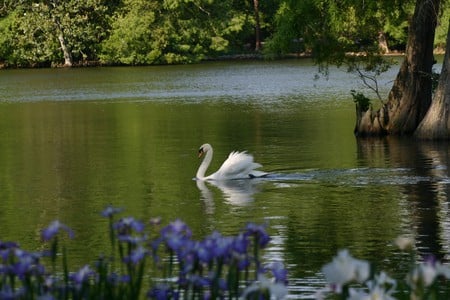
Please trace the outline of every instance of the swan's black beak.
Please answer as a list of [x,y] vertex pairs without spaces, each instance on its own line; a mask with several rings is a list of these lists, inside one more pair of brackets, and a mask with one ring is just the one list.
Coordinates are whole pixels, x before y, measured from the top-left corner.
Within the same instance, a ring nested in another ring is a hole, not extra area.
[[202,157],[204,153],[203,148],[200,148],[198,152],[198,158],[201,158]]

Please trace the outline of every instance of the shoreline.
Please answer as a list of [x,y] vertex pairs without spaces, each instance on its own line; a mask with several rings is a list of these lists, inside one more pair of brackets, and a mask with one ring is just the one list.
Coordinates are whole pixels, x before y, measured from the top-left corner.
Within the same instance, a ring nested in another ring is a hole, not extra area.
[[[304,59],[313,58],[312,54],[308,52],[303,52],[301,53],[292,53],[281,56],[273,57],[266,57],[260,53],[248,53],[224,55],[206,58],[197,62],[187,63],[185,64],[198,64],[217,61],[250,61],[275,60],[298,59]],[[81,62],[75,63],[71,66],[66,66],[62,64],[38,64],[27,66],[8,66],[5,62],[0,62],[0,70],[13,69],[41,69],[82,68],[105,67],[130,67],[134,66],[138,67],[143,66],[162,66],[177,65],[175,64],[142,64],[138,65],[122,64],[108,64],[97,61],[83,61]],[[392,51],[383,55],[387,57],[396,56],[404,56],[406,52],[400,51]],[[443,55],[446,53],[441,49],[435,49],[434,55]],[[349,53],[349,55],[360,55],[357,53]]]

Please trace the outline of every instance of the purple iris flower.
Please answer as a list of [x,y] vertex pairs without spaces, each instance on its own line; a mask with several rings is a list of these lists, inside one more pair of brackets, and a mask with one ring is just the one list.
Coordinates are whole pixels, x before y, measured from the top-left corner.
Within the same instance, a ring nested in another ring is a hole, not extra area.
[[14,250],[8,249],[4,249],[0,250],[0,256],[2,259],[3,263],[7,263],[10,256],[13,251]]
[[192,233],[190,229],[184,222],[179,219],[176,220],[172,222],[161,230],[161,235],[164,236],[167,234],[178,234],[183,235],[190,238],[192,235]]
[[65,230],[68,234],[70,239],[74,237],[74,232],[69,227],[62,223],[57,220],[54,220],[48,227],[42,231],[42,237],[44,241],[48,241],[58,234],[60,230]]
[[195,244],[195,251],[197,256],[200,261],[204,263],[208,263],[216,259],[220,259],[225,263],[236,254],[246,254],[248,249],[249,242],[247,236],[241,234],[237,237],[229,237],[223,236],[218,232],[214,232],[208,236],[202,241]]
[[206,237],[203,241],[198,244],[197,249],[197,253],[200,260],[204,262],[208,262],[213,259],[224,258],[231,256],[232,245],[233,243],[233,238],[227,237],[222,236],[219,232],[215,231],[210,235]]
[[14,249],[14,254],[17,258],[21,259],[25,257],[28,258],[32,259],[34,261],[38,262],[41,257],[43,257],[43,254],[40,252],[30,252],[17,248],[18,249]]
[[259,225],[252,223],[248,223],[246,227],[246,234],[250,235],[251,236],[255,236],[259,245],[259,246],[264,247],[269,243],[270,239],[269,235],[267,233],[265,227],[267,226],[263,225]]
[[7,241],[7,242],[0,241],[0,250],[7,249],[17,248],[20,246],[15,242],[11,242]]
[[148,256],[148,250],[141,246],[138,247],[132,251],[130,255],[124,258],[124,261],[127,263],[131,263],[134,265],[138,264],[138,263],[144,259],[147,254]]
[[70,278],[72,279],[75,284],[80,285],[88,281],[90,277],[94,275],[95,273],[91,268],[89,265],[86,265],[81,268],[80,268],[78,272],[71,274]]
[[118,237],[119,241],[128,243],[132,245],[137,245],[147,240],[147,235],[139,236],[123,235],[121,235]]
[[250,267],[251,263],[251,261],[248,257],[244,257],[246,258],[243,258],[239,260],[237,265],[239,270],[245,270]]
[[288,272],[284,267],[284,265],[280,262],[275,262],[271,264],[270,269],[271,270],[276,282],[284,284],[287,284],[288,282],[287,275],[288,277]]
[[123,209],[121,208],[116,208],[110,205],[109,205],[102,211],[101,215],[104,217],[108,217],[109,218],[116,214],[117,214],[123,211]]
[[194,247],[196,254],[201,263],[208,263],[213,259],[213,255],[211,250],[211,246],[209,245],[210,241],[204,241],[200,242],[196,242]]
[[39,263],[40,256],[37,254],[27,252],[19,249],[15,251],[15,255],[17,258],[17,262],[10,266],[10,270],[21,279],[25,278],[26,275],[35,275],[39,276],[44,274],[45,270],[44,266]]
[[162,241],[164,241],[169,249],[177,252],[180,256],[182,248],[189,249],[193,247],[193,243],[190,239],[192,233],[189,227],[185,223],[178,219],[176,221],[172,222],[161,230],[161,235]]
[[188,281],[192,284],[197,287],[207,287],[211,285],[211,279],[201,276],[195,274],[191,274],[193,275],[189,276]]
[[122,283],[129,283],[130,281],[130,276],[128,275],[120,275],[114,272],[110,274],[109,274],[107,279],[109,284],[116,285]]
[[0,299],[20,299],[24,296],[25,292],[23,288],[18,290],[14,290],[8,285],[3,285],[0,291]]
[[132,217],[121,218],[118,222],[115,223],[113,227],[119,234],[120,235],[127,235],[131,234],[132,230],[139,233],[143,231],[145,226],[142,222],[136,220]]
[[149,291],[147,295],[150,299],[162,300],[171,299],[178,300],[179,298],[179,293],[175,291],[169,286],[164,284],[161,284],[156,286]]
[[197,262],[197,257],[194,251],[188,251],[178,256],[179,260],[182,261],[181,267],[180,270],[183,276],[194,271],[195,271],[196,266]]
[[225,258],[230,256],[231,254],[232,247],[233,243],[233,238],[231,237],[223,237],[216,240],[216,246],[213,250],[214,255],[218,258]]
[[226,280],[222,278],[220,278],[219,281],[219,288],[224,291],[228,290],[229,286],[228,288],[228,284]]
[[240,254],[246,254],[249,246],[249,241],[246,235],[245,235],[241,233],[241,234],[234,238],[232,248],[233,246],[233,250]]
[[189,239],[184,236],[175,234],[169,234],[165,236],[166,240],[165,239],[167,247],[170,249],[179,254],[183,247],[187,246],[190,241]]
[[19,247],[17,243],[11,242],[1,242],[0,240],[0,257],[4,263],[8,263],[7,262],[11,254],[13,253],[14,249],[18,248]]
[[10,266],[8,265],[6,265],[0,264],[0,276],[4,276],[10,273],[9,270],[10,270]]

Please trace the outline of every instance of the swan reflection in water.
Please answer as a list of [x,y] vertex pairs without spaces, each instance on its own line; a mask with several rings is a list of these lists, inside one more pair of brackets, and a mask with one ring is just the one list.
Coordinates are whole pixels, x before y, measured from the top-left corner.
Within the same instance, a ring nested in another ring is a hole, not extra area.
[[260,184],[263,180],[253,179],[243,179],[241,180],[216,180],[212,181],[196,180],[197,186],[201,193],[201,197],[204,201],[206,205],[206,209],[209,214],[214,208],[214,193],[211,191],[209,186],[219,189],[222,193],[224,198],[229,204],[237,206],[242,206],[246,205],[250,203],[254,200],[254,195],[260,191]]

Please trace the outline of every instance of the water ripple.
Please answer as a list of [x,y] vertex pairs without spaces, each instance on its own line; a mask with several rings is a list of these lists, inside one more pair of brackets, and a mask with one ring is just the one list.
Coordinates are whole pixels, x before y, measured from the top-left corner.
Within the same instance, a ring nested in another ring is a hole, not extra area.
[[424,182],[446,184],[450,184],[450,178],[439,176],[418,175],[410,169],[406,168],[354,168],[350,169],[309,170],[304,172],[286,173],[271,173],[267,178],[267,180],[275,182],[277,187],[283,188],[290,187],[303,183],[313,182],[315,183],[334,184],[352,186],[381,185],[413,185]]

